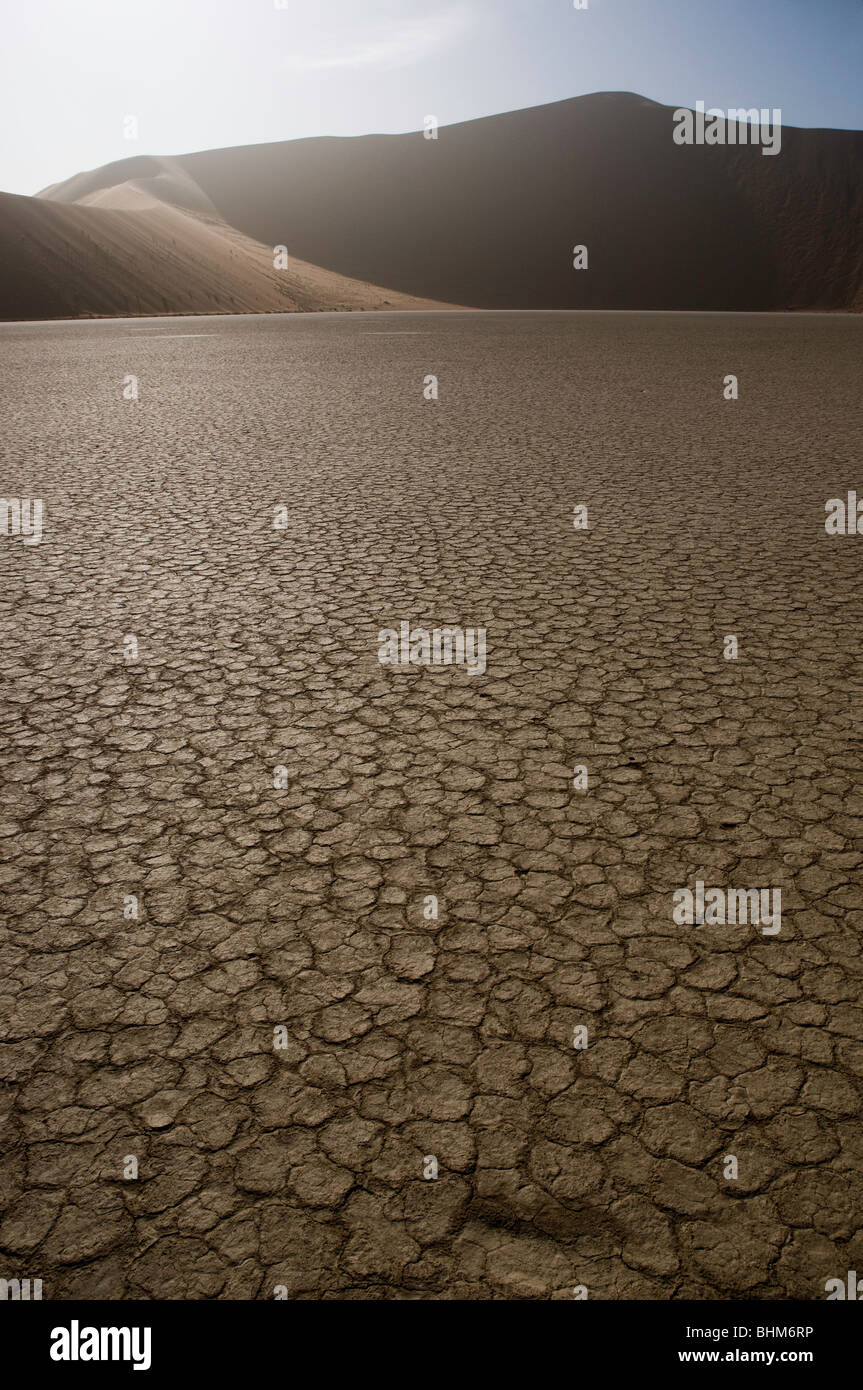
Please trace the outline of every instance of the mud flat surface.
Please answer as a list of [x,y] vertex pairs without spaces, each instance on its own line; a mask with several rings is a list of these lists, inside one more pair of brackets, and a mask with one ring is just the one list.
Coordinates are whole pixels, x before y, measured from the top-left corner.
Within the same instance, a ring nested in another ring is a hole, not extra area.
[[[824,502],[860,485],[862,320],[836,317],[455,313],[128,321],[0,326],[2,495],[45,500],[42,543],[0,535],[0,757],[2,1120],[0,1276],[42,1277],[45,1298],[271,1298],[279,1285],[292,1297],[470,1299],[589,1298],[823,1298],[825,1280],[862,1267],[863,1151],[861,600],[863,538],[826,536]],[[488,669],[380,666],[378,631],[402,623],[486,628]],[[781,933],[746,925],[677,925],[672,893],[704,884],[782,890]],[[573,529],[574,506],[589,507],[589,531]],[[423,399],[426,375],[439,377],[440,400]],[[723,378],[734,373],[741,398],[724,401]],[[573,789],[574,766],[588,768],[588,791]],[[138,401],[122,398],[127,376],[138,377]],[[738,660],[723,659],[726,636],[738,637]]]

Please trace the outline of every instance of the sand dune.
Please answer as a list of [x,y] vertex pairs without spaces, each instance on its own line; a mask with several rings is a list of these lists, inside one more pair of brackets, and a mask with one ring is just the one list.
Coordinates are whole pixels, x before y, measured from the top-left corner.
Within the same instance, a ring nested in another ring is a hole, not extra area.
[[[53,199],[91,197],[130,177],[174,178],[176,199],[191,196],[182,174],[233,226],[270,245],[284,241],[296,255],[347,275],[435,299],[485,307],[733,309],[863,309],[863,133],[783,128],[781,153],[765,158],[758,147],[680,147],[673,142],[673,110],[629,93],[602,93],[443,128],[434,142],[417,133],[347,139],[324,138],[200,152],[168,161],[128,161],[80,176],[49,191]],[[589,272],[574,272],[571,247],[580,242],[590,248]]]
[[[11,211],[3,203],[0,236],[7,264],[0,314],[99,313],[398,307],[465,305],[496,308],[639,308],[729,310],[863,310],[863,132],[783,129],[781,153],[766,158],[758,146],[685,147],[674,144],[672,109],[628,93],[602,93],[442,128],[436,142],[413,134],[311,139],[207,151],[171,158],[139,156],[76,175]],[[283,244],[291,251],[292,277],[272,272],[272,247]],[[589,270],[573,270],[573,245],[589,247]],[[58,281],[56,255],[68,266]],[[34,231],[21,240],[27,217]]]
[[290,256],[287,270],[274,270],[273,250],[228,225],[198,197],[195,211],[172,201],[179,191],[191,202],[195,189],[190,179],[186,188],[163,174],[84,194],[80,203],[64,204],[0,193],[0,319],[29,319],[91,316],[359,310],[445,307],[357,281]]
[[[435,143],[415,134],[346,140],[310,140],[192,154],[179,161],[229,221],[255,237],[289,239],[296,252],[347,274],[385,282],[404,291],[488,307],[617,307],[735,309],[860,308],[863,282],[863,133],[784,129],[781,154],[765,158],[758,149],[674,145],[672,110],[628,93],[594,95],[445,128]],[[578,242],[590,247],[590,272],[573,272],[571,249]]]
[[176,158],[148,156],[140,156],[103,166],[97,170],[77,174],[70,179],[41,191],[40,197],[66,203],[78,203],[83,205],[117,207],[127,205],[123,189],[132,188],[151,195],[152,199],[211,216],[218,216],[217,208]]

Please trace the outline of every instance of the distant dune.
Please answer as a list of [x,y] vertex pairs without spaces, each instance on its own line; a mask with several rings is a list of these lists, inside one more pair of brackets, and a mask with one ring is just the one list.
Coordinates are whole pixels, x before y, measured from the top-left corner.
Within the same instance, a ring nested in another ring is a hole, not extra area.
[[[5,266],[0,287],[0,317],[77,313],[146,313],[467,305],[494,308],[633,308],[731,310],[863,310],[863,132],[783,129],[781,153],[765,157],[758,146],[675,145],[671,109],[629,93],[602,93],[442,128],[435,142],[418,134],[310,139],[208,151],[171,158],[136,156],[51,186],[35,200],[5,197],[0,205],[0,248]],[[272,248],[284,244],[290,250],[291,272],[272,271]],[[589,269],[573,270],[572,248],[587,245]]]
[[274,251],[233,228],[200,202],[195,211],[159,200],[158,191],[128,182],[69,205],[0,193],[0,319],[39,319],[59,317],[437,308],[447,307],[371,285],[307,263],[290,255],[287,270],[274,270]]

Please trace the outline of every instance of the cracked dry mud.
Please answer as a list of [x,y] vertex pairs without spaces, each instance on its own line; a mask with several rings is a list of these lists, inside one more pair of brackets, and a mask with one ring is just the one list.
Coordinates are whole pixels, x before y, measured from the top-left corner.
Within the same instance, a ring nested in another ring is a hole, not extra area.
[[[860,484],[862,321],[827,317],[408,314],[5,326],[1,329],[3,495],[45,498],[43,544],[2,537],[2,1129],[0,1275],[42,1277],[45,1298],[219,1299],[292,1298],[568,1299],[583,1284],[593,1299],[824,1298],[824,1280],[863,1266],[861,1091],[861,539],[825,536],[824,501]],[[488,628],[488,670],[381,668],[377,630],[403,621]],[[674,924],[671,893],[702,878],[708,885],[782,888],[782,932]],[[140,401],[122,400],[124,374],[140,376]],[[589,506],[590,533],[573,531],[573,506]],[[423,401],[423,377],[440,376],[440,402]],[[574,764],[589,766],[589,792],[572,790]],[[740,376],[740,401],[722,400],[728,372]],[[723,661],[723,637],[738,635],[740,660]],[[126,895],[140,895],[140,920],[123,919]],[[124,635],[138,637],[138,663],[123,660]],[[439,895],[439,920],[423,918],[425,895]],[[573,1050],[574,1026],[588,1026],[588,1051]],[[438,1181],[423,1180],[424,1156],[439,1160]],[[273,789],[274,766],[288,768],[288,790]],[[739,1158],[739,1180],[724,1179],[727,1154]],[[273,508],[284,503],[288,530],[273,529]]]

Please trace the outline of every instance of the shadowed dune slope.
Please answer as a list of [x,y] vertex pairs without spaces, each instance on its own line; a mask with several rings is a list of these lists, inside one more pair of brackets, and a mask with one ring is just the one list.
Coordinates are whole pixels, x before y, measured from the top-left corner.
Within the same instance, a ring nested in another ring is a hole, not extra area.
[[0,319],[33,319],[62,317],[386,309],[443,307],[353,280],[291,257],[288,270],[274,270],[272,247],[263,246],[207,211],[203,195],[195,196],[192,181],[183,193],[196,201],[196,211],[163,199],[165,180],[154,179],[122,184],[86,198],[87,205],[63,205],[46,200],[0,193]]
[[[249,237],[345,275],[437,301],[495,308],[863,309],[863,132],[783,129],[781,153],[766,157],[759,146],[676,146],[672,109],[628,93],[602,93],[442,128],[435,142],[418,133],[350,138],[319,138],[200,152],[170,159],[138,157],[83,174],[43,192],[52,201],[118,206],[119,190],[128,187],[204,216],[218,214]],[[583,242],[589,249],[589,270],[575,272],[571,248]]]
[[[298,254],[353,276],[376,279],[411,293],[491,307],[617,307],[734,309],[849,308],[858,303],[863,275],[863,133],[785,129],[780,155],[764,157],[759,147],[676,146],[672,110],[629,94],[600,94],[444,128],[435,142],[419,134],[305,141],[197,153],[179,161],[229,222],[264,240],[286,240]],[[572,247],[583,242],[590,250],[589,272],[572,270]]]

